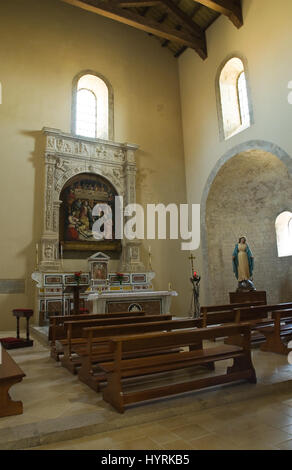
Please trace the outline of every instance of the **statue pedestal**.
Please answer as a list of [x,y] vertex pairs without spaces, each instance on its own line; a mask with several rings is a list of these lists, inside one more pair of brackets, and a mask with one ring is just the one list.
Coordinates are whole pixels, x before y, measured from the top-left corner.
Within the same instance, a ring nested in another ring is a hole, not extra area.
[[267,303],[266,292],[267,291],[251,291],[247,292],[233,292],[229,293],[230,304],[231,303],[235,303],[254,302],[260,301],[265,303]]

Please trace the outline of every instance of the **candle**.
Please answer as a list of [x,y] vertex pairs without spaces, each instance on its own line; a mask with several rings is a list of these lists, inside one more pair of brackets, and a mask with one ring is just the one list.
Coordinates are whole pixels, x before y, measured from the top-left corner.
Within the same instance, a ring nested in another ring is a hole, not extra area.
[[148,248],[149,256],[151,253],[151,246],[149,246]]
[[39,262],[38,249],[38,242],[36,245],[36,264],[38,267]]

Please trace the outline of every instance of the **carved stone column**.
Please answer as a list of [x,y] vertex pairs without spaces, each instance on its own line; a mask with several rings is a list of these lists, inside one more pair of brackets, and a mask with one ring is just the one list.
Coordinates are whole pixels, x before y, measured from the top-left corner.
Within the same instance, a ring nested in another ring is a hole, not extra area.
[[60,201],[55,201],[54,191],[55,173],[56,159],[54,155],[46,154],[45,157],[45,196],[44,219],[44,226],[43,235],[41,239],[41,260],[40,267],[41,271],[54,271],[59,270],[60,266],[59,253],[59,236],[58,232],[59,228],[59,209]]
[[[140,258],[141,240],[128,240],[124,239],[123,246],[123,253],[121,267],[121,271],[126,272],[140,272],[145,271],[145,267]],[[126,159],[124,167],[124,171],[126,183],[126,190],[124,200],[124,205],[132,204],[136,203],[136,166],[134,150],[137,150],[129,147],[128,147],[126,154]],[[124,223],[127,221],[127,217],[125,217]]]

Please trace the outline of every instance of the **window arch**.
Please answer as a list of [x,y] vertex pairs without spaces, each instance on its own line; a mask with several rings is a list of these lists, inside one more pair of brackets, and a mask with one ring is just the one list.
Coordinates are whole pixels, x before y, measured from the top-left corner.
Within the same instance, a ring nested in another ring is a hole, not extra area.
[[233,56],[223,63],[218,72],[216,80],[216,89],[217,93],[220,134],[223,139],[227,139],[247,128],[251,126],[252,116],[251,103],[248,84],[246,66],[241,58]]
[[111,85],[105,78],[90,71],[84,71],[75,78],[73,84],[72,119],[72,134],[93,138],[98,138],[108,140],[114,140],[113,127],[113,94]]
[[276,217],[275,226],[277,239],[278,257],[292,256],[292,212],[284,211]]
[[97,131],[97,99],[95,94],[91,90],[84,88],[80,88],[77,92],[76,117],[76,134],[79,135],[95,138]]

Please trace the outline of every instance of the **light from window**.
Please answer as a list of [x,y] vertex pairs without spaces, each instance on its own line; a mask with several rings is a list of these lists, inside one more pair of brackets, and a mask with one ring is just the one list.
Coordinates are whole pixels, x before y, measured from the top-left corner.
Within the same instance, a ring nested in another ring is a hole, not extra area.
[[292,256],[292,213],[288,211],[283,211],[277,218],[275,224],[277,239],[278,257]]
[[85,74],[79,79],[77,84],[76,101],[75,132],[78,135],[95,138],[108,139],[108,133],[109,99],[108,88],[106,84],[102,79],[95,75],[89,74]]
[[239,103],[240,107],[241,123],[245,128],[250,126],[250,117],[248,101],[247,87],[245,74],[246,73],[242,72],[239,76],[237,84]]
[[227,62],[221,71],[219,79],[219,83],[221,107],[224,134],[225,140],[250,126],[250,113],[246,77],[242,60],[238,58],[234,57]]
[[84,89],[80,89],[77,93],[77,110],[76,117],[77,115],[76,124],[76,133],[83,136],[95,138],[96,136],[97,107],[96,98],[95,94],[90,90]]

